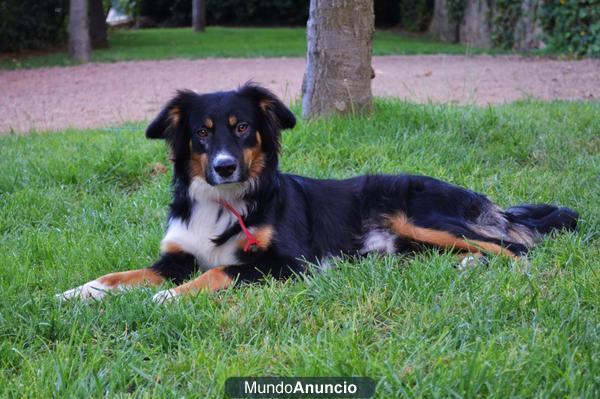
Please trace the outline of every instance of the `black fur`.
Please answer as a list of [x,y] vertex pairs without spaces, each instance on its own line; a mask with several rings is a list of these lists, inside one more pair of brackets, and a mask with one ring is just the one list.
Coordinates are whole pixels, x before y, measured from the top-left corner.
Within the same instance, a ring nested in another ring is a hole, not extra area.
[[[575,229],[578,215],[573,210],[547,205],[522,205],[502,210],[494,205],[484,195],[428,177],[407,175],[370,175],[341,180],[322,180],[282,173],[278,171],[278,156],[281,130],[294,127],[296,121],[290,110],[268,90],[254,85],[247,85],[236,91],[200,95],[185,91],[178,94],[149,126],[146,135],[150,138],[164,138],[170,145],[174,160],[173,197],[170,217],[189,219],[194,201],[189,194],[191,153],[210,155],[211,145],[217,142],[244,149],[258,144],[249,136],[228,136],[227,128],[216,124],[210,140],[194,136],[208,114],[223,119],[230,110],[250,124],[251,133],[259,132],[262,139],[261,149],[265,157],[264,167],[257,177],[254,189],[245,193],[243,198],[249,211],[243,220],[250,227],[272,226],[274,235],[267,249],[247,253],[240,249],[236,255],[242,265],[224,265],[226,273],[240,281],[257,281],[263,276],[287,277],[294,273],[306,271],[307,262],[320,262],[330,257],[363,255],[366,237],[373,231],[394,234],[389,221],[396,215],[405,215],[412,225],[427,231],[444,232],[461,239],[496,244],[517,255],[525,255],[530,248],[526,240],[509,240],[511,229],[516,229],[531,237],[560,229]],[[166,254],[152,267],[163,276],[179,282],[203,266],[189,254]],[[414,251],[431,243],[396,235],[392,239],[395,252]],[[234,223],[213,239],[215,246],[221,246],[241,233],[240,223]],[[498,234],[484,234],[487,228],[495,228]],[[173,109],[177,109],[177,124],[173,120]],[[228,210],[219,210],[218,219]],[[240,182],[249,177],[242,176]]]
[[181,252],[179,253],[168,253],[161,255],[160,259],[152,265],[152,269],[158,273],[163,277],[170,280],[176,284],[180,284],[188,278],[199,269],[195,257],[190,254]]
[[512,207],[505,210],[509,220],[516,223],[520,223],[534,229],[541,234],[548,234],[554,231],[563,229],[570,230],[575,230],[577,223],[578,213],[568,208],[562,207],[557,207],[549,205],[521,205]]

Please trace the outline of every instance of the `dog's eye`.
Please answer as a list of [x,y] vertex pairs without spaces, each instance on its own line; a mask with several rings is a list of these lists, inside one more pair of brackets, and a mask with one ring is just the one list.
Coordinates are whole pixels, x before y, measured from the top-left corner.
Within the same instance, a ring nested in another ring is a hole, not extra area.
[[197,133],[197,135],[203,138],[205,138],[209,136],[209,130],[205,128],[200,128]]
[[237,124],[236,129],[237,134],[241,134],[245,133],[248,129],[249,125],[247,123],[243,122]]

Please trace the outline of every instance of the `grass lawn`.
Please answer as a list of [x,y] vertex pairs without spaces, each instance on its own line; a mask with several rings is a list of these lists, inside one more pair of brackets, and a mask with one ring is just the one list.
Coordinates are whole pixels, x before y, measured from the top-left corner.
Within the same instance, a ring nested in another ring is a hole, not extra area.
[[[110,33],[110,48],[105,50],[93,51],[92,60],[98,62],[111,62],[129,60],[222,57],[304,57],[306,53],[306,36],[304,28],[239,28],[209,27],[203,34],[194,33],[191,28],[128,30],[115,30]],[[416,37],[412,37],[389,31],[377,31],[375,37],[373,51],[374,55],[407,54],[462,54],[474,52],[460,44],[449,44]],[[0,58],[0,68],[8,69],[21,68],[31,68],[47,66],[62,66],[72,64],[64,50],[41,55],[12,58],[8,57]]]
[[488,266],[457,272],[453,256],[435,251],[412,257],[368,257],[356,263],[339,262],[337,270],[293,282],[271,282],[156,306],[151,300],[154,289],[135,290],[97,303],[58,303],[53,295],[105,273],[147,266],[157,256],[169,198],[170,174],[152,174],[153,162],[168,163],[164,144],[143,139],[143,125],[133,124],[114,129],[0,137],[0,292],[0,397],[112,397],[116,395],[142,397],[222,397],[225,378],[238,375],[371,376],[378,382],[377,397],[597,397],[600,392],[600,191],[598,175],[600,168],[600,103],[528,102],[489,108],[419,105],[387,100],[378,102],[373,117],[309,122],[284,135],[283,170],[319,177],[343,177],[365,172],[411,172],[436,176],[487,193],[502,206],[526,202],[555,202],[581,211],[579,232],[546,239],[531,254],[531,268],[495,257]]

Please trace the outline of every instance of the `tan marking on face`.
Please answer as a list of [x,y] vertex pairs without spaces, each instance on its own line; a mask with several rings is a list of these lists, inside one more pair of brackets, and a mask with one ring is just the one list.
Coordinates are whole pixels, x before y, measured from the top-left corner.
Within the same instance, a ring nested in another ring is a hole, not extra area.
[[[274,230],[273,226],[267,225],[268,226],[263,226],[253,230],[252,234],[258,242],[257,247],[262,251],[266,251],[270,246],[272,242],[274,234]],[[239,249],[243,249],[247,243],[247,239],[245,236],[243,239],[239,240],[237,244]]]
[[404,214],[401,213],[389,218],[391,229],[398,235],[413,241],[424,243],[444,248],[458,249],[474,253],[482,251],[511,257],[518,258],[513,252],[496,244],[477,240],[468,240],[454,236],[453,234],[443,231],[420,227],[413,224]]
[[143,285],[141,284],[157,285],[161,284],[165,279],[149,268],[144,269],[141,269],[129,271],[112,273],[99,278],[98,281],[99,281],[109,287]]
[[224,272],[223,267],[218,267],[209,270],[197,278],[185,284],[179,286],[174,289],[176,296],[191,294],[204,290],[212,292],[229,287],[234,280]]
[[206,118],[204,122],[204,124],[207,128],[212,129],[214,125],[214,123],[212,119],[210,118]]
[[228,121],[231,127],[235,126],[236,125],[238,121],[236,116],[235,115],[231,115],[230,117],[229,115]]
[[208,158],[205,153],[201,154],[191,153],[190,160],[190,172],[192,177],[198,177],[204,179],[205,177],[205,173],[208,163]]
[[249,148],[244,150],[244,160],[247,168],[251,177],[255,177],[259,176],[262,172],[265,166],[265,155],[262,149],[262,141],[260,133],[257,130],[256,135],[256,139],[257,143],[255,147]]
[[169,253],[171,254],[184,252],[182,247],[179,244],[171,242],[167,242],[165,243],[161,243],[161,253]]

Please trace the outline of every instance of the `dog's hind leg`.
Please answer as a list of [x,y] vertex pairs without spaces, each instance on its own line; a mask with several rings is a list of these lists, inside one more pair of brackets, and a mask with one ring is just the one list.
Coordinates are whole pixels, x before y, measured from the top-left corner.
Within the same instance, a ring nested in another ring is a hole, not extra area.
[[476,252],[472,253],[470,252],[466,252],[458,255],[458,260],[459,262],[456,267],[459,270],[465,270],[473,268],[477,266],[484,265],[488,264],[487,256],[480,252]]
[[[420,226],[414,223],[402,212],[388,218],[390,229],[401,238],[410,241],[448,249],[457,250],[470,253],[486,253],[507,256],[515,259],[519,258],[519,252],[511,249],[509,245],[503,246],[486,237],[473,238],[469,237],[465,234],[460,235],[452,231]],[[464,231],[469,231],[465,226]]]

